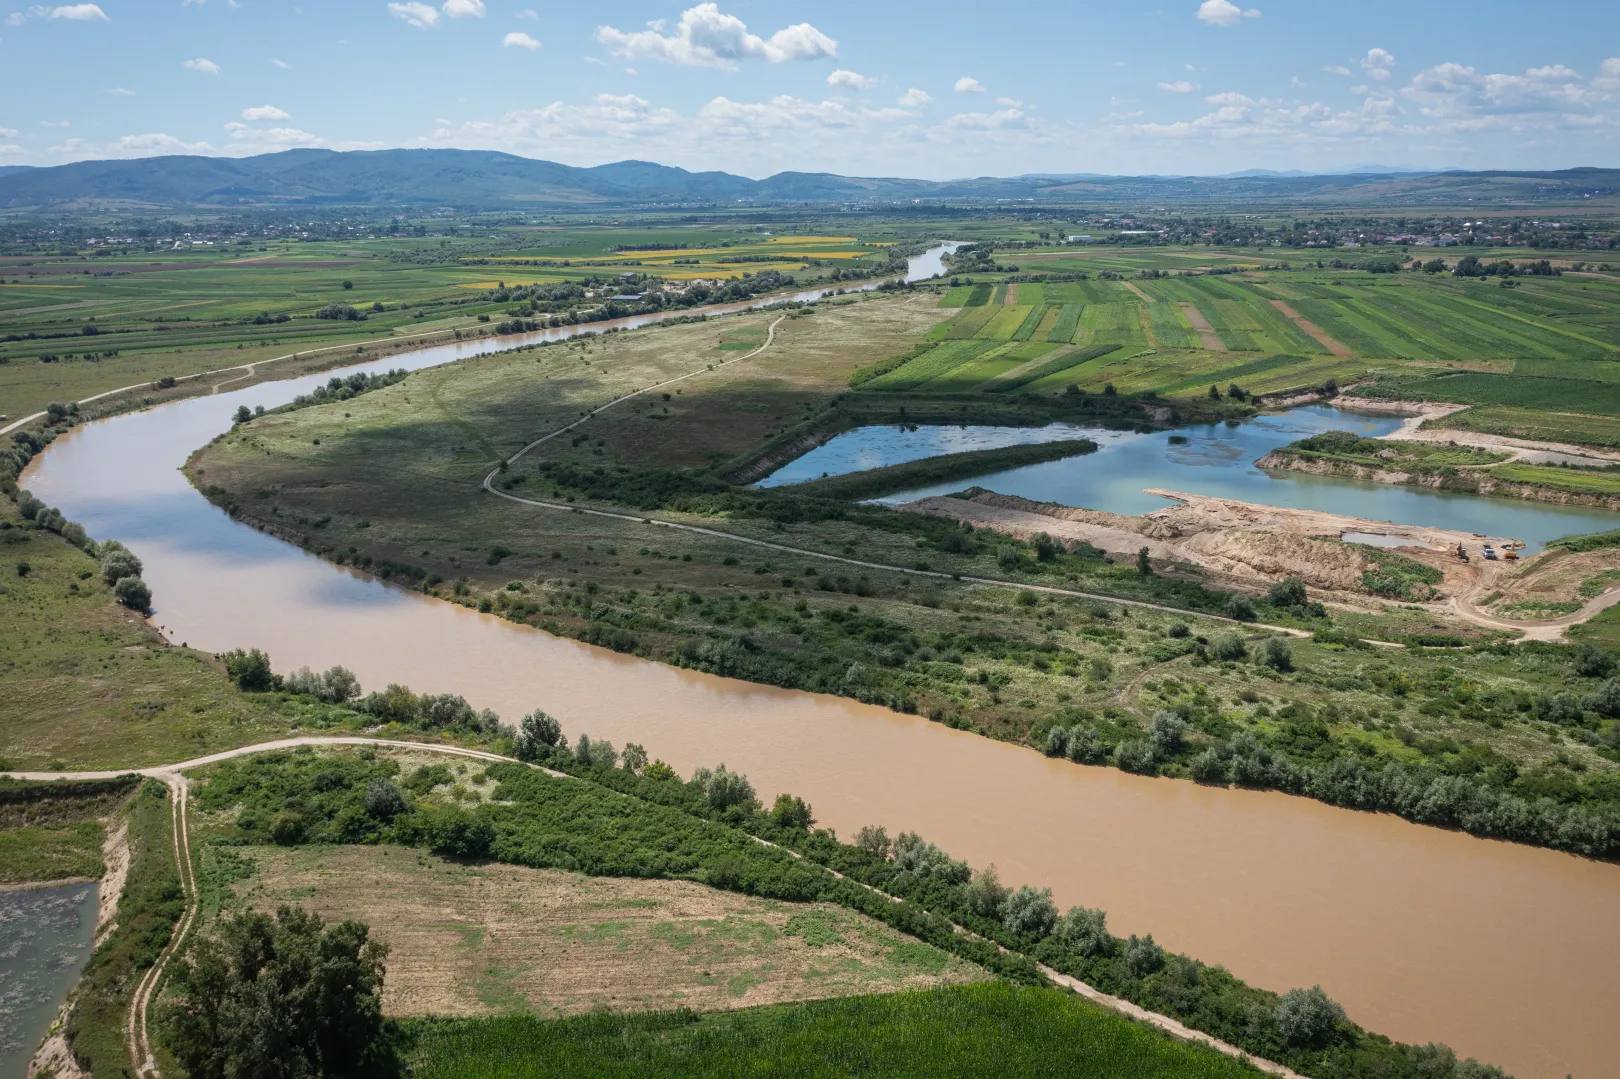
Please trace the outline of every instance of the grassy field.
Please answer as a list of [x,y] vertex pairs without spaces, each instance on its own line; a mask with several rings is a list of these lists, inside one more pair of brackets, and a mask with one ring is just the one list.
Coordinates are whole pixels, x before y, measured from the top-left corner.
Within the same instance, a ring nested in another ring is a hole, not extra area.
[[554,1021],[523,1018],[415,1023],[406,1028],[412,1068],[424,1079],[479,1075],[508,1079],[547,1076],[833,1077],[855,1074],[891,1077],[966,1077],[988,1075],[1202,1077],[1254,1075],[1251,1068],[1202,1048],[1174,1042],[1107,1015],[1070,994],[1048,989],[1024,989],[996,984],[759,1009],[702,1017],[686,1013],[596,1016]]
[[[197,756],[216,749],[274,737],[310,718],[306,707],[249,700],[234,692],[218,664],[205,654],[168,645],[142,618],[118,604],[100,577],[96,560],[55,534],[22,523],[12,500],[0,498],[0,687],[0,757],[14,769],[142,767]],[[26,576],[16,568],[26,562]]]
[[682,1007],[700,1011],[946,985],[987,977],[982,970],[852,911],[830,904],[789,904],[679,881],[608,877],[501,864],[469,865],[393,845],[296,848],[232,848],[228,853],[252,865],[233,885],[235,904],[272,911],[281,903],[295,902],[333,921],[361,918],[390,949],[384,1009],[392,1016],[476,1016],[520,1012],[550,1017],[598,1010],[635,1011]]

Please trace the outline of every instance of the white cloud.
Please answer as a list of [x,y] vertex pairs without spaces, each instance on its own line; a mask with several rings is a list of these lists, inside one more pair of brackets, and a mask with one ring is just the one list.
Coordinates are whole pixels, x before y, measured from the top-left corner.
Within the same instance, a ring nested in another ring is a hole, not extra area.
[[61,120],[59,121],[40,121],[40,126],[47,128],[58,129],[64,129],[71,126],[71,121]]
[[1369,50],[1366,56],[1360,61],[1360,65],[1370,79],[1377,81],[1383,81],[1389,79],[1396,63],[1395,58],[1391,53],[1382,48],[1375,47]]
[[272,105],[264,105],[262,106],[245,108],[241,115],[243,120],[253,122],[291,120],[291,115],[282,109]]
[[974,130],[990,130],[1011,127],[1019,127],[1026,126],[1025,114],[1016,108],[984,113],[963,113],[952,116],[948,122],[951,127]]
[[647,30],[628,32],[604,25],[597,27],[597,40],[613,54],[629,59],[652,59],[687,66],[735,69],[740,61],[761,59],[774,63],[836,57],[838,43],[808,23],[800,23],[777,31],[768,40],[750,32],[741,18],[721,12],[715,2],[705,2],[683,11],[673,36],[663,36],[663,22],[652,23]]
[[984,85],[975,78],[968,76],[963,76],[954,82],[954,90],[959,93],[963,92],[984,93],[985,89]]
[[[123,157],[146,156],[168,153],[193,154],[206,154],[215,149],[207,142],[188,143],[181,139],[164,133],[147,133],[120,137],[116,142],[100,149],[108,156]],[[52,152],[73,152],[82,148],[85,144],[80,140],[74,139],[59,147],[50,148]]]
[[1259,18],[1262,12],[1255,8],[1243,9],[1228,0],[1202,0],[1197,11],[1196,18],[1200,21],[1213,26],[1228,27],[1235,25],[1244,19]]
[[1183,80],[1172,82],[1167,82],[1161,81],[1157,83],[1159,89],[1172,93],[1183,94],[1191,92],[1197,88],[1196,84]]
[[110,89],[106,92],[111,95],[124,97],[135,96],[136,92],[122,87],[115,87]]
[[1219,106],[1246,106],[1253,105],[1254,101],[1246,95],[1236,92],[1225,92],[1205,97],[1204,103]]
[[270,63],[277,68],[284,70],[290,68],[290,64],[282,60],[274,58],[270,58]]
[[218,75],[222,70],[219,65],[208,59],[201,57],[184,61],[182,66],[190,70],[210,75]]
[[917,108],[931,103],[933,99],[928,93],[918,88],[910,88],[898,98],[898,105],[910,108]]
[[1296,75],[1290,77],[1290,85],[1296,88],[1304,88],[1307,84]]
[[524,32],[508,32],[502,40],[502,47],[517,47],[532,51],[540,49],[543,45],[540,41]]
[[1323,72],[1347,77],[1352,74],[1349,68],[1341,65],[1328,65],[1321,68]]
[[35,7],[31,12],[37,16],[45,15],[52,19],[62,19],[76,21],[111,21],[102,9],[95,3],[80,3],[78,4],[57,6],[49,9]]
[[445,0],[442,6],[442,12],[451,19],[470,17],[481,18],[486,15],[486,9],[483,0]]
[[1021,108],[1025,103],[1019,100],[1004,96],[995,97],[995,103],[1004,107],[1011,108]]
[[846,88],[864,91],[874,89],[879,81],[874,77],[867,76],[845,69],[837,69],[828,75],[826,81],[829,86]]
[[225,129],[234,143],[230,151],[254,153],[297,147],[315,147],[326,146],[325,141],[310,133],[298,129],[286,127],[254,128],[242,122],[233,122],[225,124]]
[[14,138],[19,136],[20,132],[16,129],[0,127],[0,138]]
[[430,29],[437,26],[440,18],[439,11],[425,3],[413,1],[414,2],[390,2],[387,6],[390,13],[411,25],[423,29]]
[[524,9],[516,13],[518,18],[534,21],[538,21],[539,15],[532,9]]

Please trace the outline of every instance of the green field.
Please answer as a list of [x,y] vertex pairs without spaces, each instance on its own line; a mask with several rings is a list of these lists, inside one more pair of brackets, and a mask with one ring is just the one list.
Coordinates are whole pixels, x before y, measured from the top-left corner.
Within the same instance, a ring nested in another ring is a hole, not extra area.
[[1152,1079],[1251,1076],[1257,1071],[1211,1050],[1170,1040],[1138,1025],[1128,1024],[1063,991],[991,983],[980,986],[855,998],[706,1015],[684,1012],[644,1015],[603,1015],[553,1021],[521,1016],[482,1020],[445,1020],[410,1023],[405,1031],[413,1073],[421,1079],[457,1079],[474,1075],[505,1079],[578,1076],[725,1079],[773,1076],[818,1079],[855,1075],[949,1079],[999,1075]]

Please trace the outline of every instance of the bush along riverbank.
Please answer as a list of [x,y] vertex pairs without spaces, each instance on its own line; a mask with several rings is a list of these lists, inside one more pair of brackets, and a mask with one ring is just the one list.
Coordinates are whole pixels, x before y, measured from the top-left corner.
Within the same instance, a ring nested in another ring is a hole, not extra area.
[[720,768],[698,770],[688,782],[632,744],[622,750],[582,734],[571,748],[554,720],[535,712],[502,744],[526,759],[576,777],[562,781],[517,763],[491,764],[480,778],[497,781],[489,802],[470,807],[427,796],[452,777],[443,765],[425,765],[403,775],[397,762],[368,750],[331,753],[296,751],[227,761],[200,777],[195,796],[201,810],[235,815],[217,842],[340,843],[399,842],[459,858],[479,858],[600,875],[687,879],[731,891],[790,901],[824,900],[850,907],[1019,983],[1041,984],[1041,963],[1318,1079],[1359,1076],[1399,1079],[1483,1079],[1503,1074],[1439,1047],[1402,1045],[1361,1029],[1317,988],[1278,994],[1250,987],[1223,969],[1165,951],[1149,936],[1120,939],[1107,932],[1105,913],[1078,907],[1060,914],[1047,890],[1003,887],[992,869],[975,871],[919,837],[866,828],[851,845],[815,825],[812,806],[785,793],[765,808],[745,776]]

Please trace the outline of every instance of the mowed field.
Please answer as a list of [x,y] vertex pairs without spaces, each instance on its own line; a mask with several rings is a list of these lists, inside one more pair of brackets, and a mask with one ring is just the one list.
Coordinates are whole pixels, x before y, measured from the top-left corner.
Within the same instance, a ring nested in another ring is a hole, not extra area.
[[474,1016],[520,1012],[546,1016],[684,1007],[707,1010],[956,984],[984,979],[986,972],[861,915],[830,904],[792,904],[729,892],[686,881],[604,877],[496,863],[467,865],[399,846],[246,848],[253,873],[233,886],[240,903],[269,911],[284,903],[297,903],[331,921],[361,919],[390,947],[384,1006],[390,1016]]

